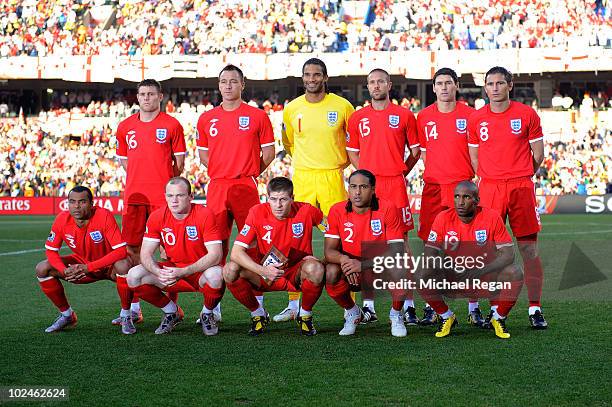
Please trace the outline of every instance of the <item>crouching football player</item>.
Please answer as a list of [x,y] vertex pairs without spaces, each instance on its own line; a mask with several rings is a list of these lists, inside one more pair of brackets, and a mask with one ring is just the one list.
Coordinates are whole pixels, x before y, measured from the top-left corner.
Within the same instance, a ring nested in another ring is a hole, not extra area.
[[[302,293],[302,303],[297,319],[302,335],[312,336],[316,334],[312,318],[312,309],[319,298],[323,289],[324,265],[312,255],[312,230],[323,221],[323,212],[308,203],[294,202],[293,193],[293,184],[288,178],[276,177],[269,181],[267,188],[268,202],[254,206],[250,210],[243,228],[236,238],[231,254],[231,261],[224,267],[224,280],[235,298],[251,312],[252,327],[249,332],[252,336],[261,334],[269,323],[269,316],[256,299],[254,291],[289,291]],[[257,246],[257,258],[252,258],[247,252],[247,248]]]
[[[367,266],[368,260],[362,256],[362,245],[378,242],[392,246],[395,252],[403,252],[404,238],[404,226],[396,207],[388,201],[380,200],[375,195],[376,178],[370,171],[362,169],[352,173],[349,178],[349,200],[337,203],[332,207],[328,218],[329,228],[325,236],[324,250],[326,262],[326,289],[331,298],[339,305],[345,309],[345,324],[339,335],[353,335],[362,317],[362,312],[350,295],[350,290],[359,290],[362,285],[362,272]],[[393,336],[404,337],[407,333],[402,312],[406,290],[392,290],[393,303],[390,311],[391,331]],[[409,273],[403,269],[406,280]]]
[[[222,248],[213,212],[205,206],[190,203],[193,198],[190,181],[182,177],[174,177],[168,181],[165,189],[166,207],[158,209],[149,217],[141,251],[141,265],[131,268],[128,274],[128,285],[136,290],[140,298],[161,309],[164,314],[160,325],[155,331],[156,335],[170,333],[178,323],[182,322],[184,314],[181,308],[168,297],[167,293],[178,292],[201,292],[205,299],[200,317],[203,333],[208,336],[218,334],[218,325],[212,311],[221,300],[225,289],[222,277],[222,269],[219,265],[222,257]],[[152,256],[160,245],[164,248],[168,260],[159,264]],[[130,333],[136,333],[133,323],[130,327]]]
[[453,327],[457,324],[456,317],[444,301],[442,297],[489,298],[492,311],[483,324],[483,328],[493,328],[496,336],[503,339],[509,338],[505,323],[507,316],[514,305],[523,285],[523,276],[521,270],[513,264],[514,254],[512,241],[499,214],[492,210],[478,206],[479,200],[478,187],[472,181],[463,181],[458,184],[454,192],[454,208],[444,210],[436,216],[425,247],[424,266],[421,270],[417,287],[420,294],[430,305],[441,318],[439,328],[435,336],[441,338],[449,335]]
[[[58,215],[53,224],[45,245],[47,259],[36,265],[36,274],[42,291],[60,311],[60,316],[44,331],[48,333],[56,332],[77,324],[77,316],[68,303],[61,280],[77,284],[85,284],[103,280],[116,280],[122,307],[122,327],[125,322],[124,315],[130,315],[130,304],[133,296],[124,278],[116,278],[120,275],[125,277],[131,265],[127,259],[126,246],[113,215],[107,210],[93,205],[93,196],[90,190],[83,186],[76,186],[68,194],[68,211]],[[60,256],[59,252],[63,241],[72,251],[72,255]]]

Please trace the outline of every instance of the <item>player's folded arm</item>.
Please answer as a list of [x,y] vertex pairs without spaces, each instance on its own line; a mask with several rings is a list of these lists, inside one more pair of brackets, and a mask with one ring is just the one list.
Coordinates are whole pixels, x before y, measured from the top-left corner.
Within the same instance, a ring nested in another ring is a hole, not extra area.
[[345,256],[340,250],[341,241],[340,236],[332,234],[325,233],[324,246],[324,256],[326,261],[330,263],[341,264],[344,256]]
[[50,265],[63,277],[65,276],[64,273],[66,266],[63,262],[59,253],[59,249],[53,248],[49,246],[46,246],[46,257]]
[[230,260],[237,264],[241,267],[245,269],[255,273],[263,276],[264,269],[263,266],[254,261],[251,257],[247,252],[249,245],[243,242],[235,241],[230,256]]
[[140,252],[140,257],[142,266],[148,271],[157,276],[159,275],[160,269],[158,263],[154,259],[154,254],[157,249],[160,245],[159,239],[144,236]]
[[197,272],[202,272],[214,266],[219,265],[223,257],[222,242],[221,240],[215,240],[213,241],[209,241],[204,243],[207,250],[207,254],[203,256],[194,263],[186,267],[185,268],[185,275],[189,275],[193,274]]
[[498,244],[495,259],[491,262],[485,265],[482,269],[478,270],[478,274],[482,276],[487,274],[500,272],[509,265],[513,264],[514,260],[514,251],[513,244],[509,243],[505,244],[499,245]]
[[122,241],[122,243],[113,248],[113,250],[101,258],[91,262],[86,263],[87,269],[90,273],[91,272],[111,266],[117,262],[127,257],[126,243]]

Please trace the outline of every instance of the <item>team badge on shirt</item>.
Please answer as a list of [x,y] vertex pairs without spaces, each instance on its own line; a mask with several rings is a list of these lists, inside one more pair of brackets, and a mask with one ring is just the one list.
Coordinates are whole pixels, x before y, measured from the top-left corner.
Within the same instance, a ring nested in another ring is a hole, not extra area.
[[159,143],[165,143],[167,138],[167,129],[156,129],[156,141]]
[[371,228],[373,235],[377,236],[381,234],[382,234],[382,224],[381,220],[377,219],[369,221],[371,222]]
[[456,119],[456,128],[458,133],[465,133],[467,128],[467,119]]
[[338,112],[336,111],[331,111],[327,112],[327,117],[328,125],[330,126],[334,126],[337,124],[338,120]]
[[397,115],[389,115],[388,118],[389,123],[389,127],[393,129],[397,129],[399,126],[400,121],[400,117]]
[[293,223],[292,226],[293,237],[295,238],[299,238],[303,236],[304,231],[304,227],[302,222],[298,222],[300,223]]
[[92,239],[94,243],[99,243],[103,241],[103,236],[101,232],[99,231],[93,231],[89,233],[91,238]]
[[428,238],[428,242],[436,242],[437,238],[437,233],[434,231],[430,231]]
[[239,122],[239,130],[243,130],[241,131],[247,130],[249,129],[250,121],[250,117],[248,116],[240,116],[238,120]]
[[476,231],[475,232],[475,238],[478,245],[482,245],[486,243],[487,237],[487,231],[485,230],[478,230]]
[[250,226],[245,224],[240,233],[242,236],[246,236],[249,232],[250,230]]
[[51,231],[48,236],[47,240],[51,242],[55,240],[55,236],[56,236],[54,232],[52,231]]
[[511,119],[510,122],[510,126],[513,134],[520,134],[522,126],[522,122],[521,119]]
[[194,226],[186,226],[186,231],[188,238],[188,240],[193,241],[198,239],[198,237],[197,228]]

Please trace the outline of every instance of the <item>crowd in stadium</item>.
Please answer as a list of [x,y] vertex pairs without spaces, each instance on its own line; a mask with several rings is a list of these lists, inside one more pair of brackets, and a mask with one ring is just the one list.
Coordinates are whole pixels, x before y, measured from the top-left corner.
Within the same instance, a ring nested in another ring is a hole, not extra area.
[[397,2],[390,0],[371,0],[366,15],[348,16],[341,0],[224,0],[160,0],[155,2],[122,0],[110,2],[116,8],[116,19],[106,30],[100,22],[85,17],[90,8],[105,1],[13,1],[0,2],[0,56],[90,55],[103,54],[111,56],[172,54],[179,55],[232,52],[273,53],[300,52],[332,52],[374,50],[378,51],[515,48],[608,46],[612,46],[612,29],[609,23],[611,8],[606,1],[550,0],[481,0],[469,2],[462,0],[408,0]]
[[[48,117],[60,112],[41,113],[40,118],[30,118],[25,122],[18,119],[11,119],[0,122],[0,133],[7,135],[0,142],[0,153],[7,158],[0,163],[0,196],[64,196],[75,184],[82,184],[90,187],[96,195],[109,196],[120,195],[126,174],[116,161],[112,127],[137,108],[120,102],[119,106],[124,106],[116,116],[108,116],[85,127],[83,131],[69,134],[59,130]],[[539,195],[581,194],[586,195],[604,194],[612,181],[612,129],[600,125],[584,132],[579,127],[571,129],[571,134],[555,141],[553,136],[546,141],[546,158],[536,177],[536,188]],[[186,176],[194,183],[197,196],[205,196],[205,186],[208,181],[205,168],[200,164],[196,153],[194,125],[201,109],[207,109],[208,104],[198,107],[190,106],[177,107],[184,126],[185,134],[188,141],[188,153],[185,168]],[[268,108],[267,110],[275,131],[277,143],[277,158],[259,179],[260,195],[264,196],[266,181],[275,176],[288,176],[291,170],[290,158],[283,153],[280,137],[283,110]],[[408,177],[409,193],[421,194],[423,165],[420,161]]]

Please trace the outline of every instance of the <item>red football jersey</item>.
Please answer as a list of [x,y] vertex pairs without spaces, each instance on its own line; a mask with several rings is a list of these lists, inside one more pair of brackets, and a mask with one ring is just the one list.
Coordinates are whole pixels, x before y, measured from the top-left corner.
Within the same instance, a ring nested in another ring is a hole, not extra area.
[[444,251],[446,255],[454,257],[461,256],[469,256],[486,255],[485,263],[494,260],[494,250],[506,246],[512,246],[513,242],[499,214],[492,209],[477,207],[475,216],[469,224],[463,223],[459,218],[454,208],[444,210],[436,216],[427,241],[426,246],[433,247]]
[[160,242],[161,246],[165,249],[168,260],[178,267],[185,267],[193,264],[208,253],[206,245],[222,244],[212,211],[203,205],[191,204],[191,211],[185,219],[176,219],[167,207],[160,208],[152,213],[147,222],[147,228],[143,240],[147,241]]
[[328,230],[325,235],[326,238],[341,239],[341,251],[353,257],[361,257],[362,243],[367,242],[403,242],[404,228],[397,208],[387,201],[379,200],[379,209],[375,211],[370,210],[362,214],[358,214],[353,211],[347,213],[346,208],[347,201],[340,202],[331,207],[328,219]]
[[288,219],[279,220],[273,215],[269,203],[258,204],[250,209],[244,227],[237,236],[234,244],[249,248],[253,242],[257,240],[257,248],[260,256],[265,256],[270,250],[273,245],[289,259],[289,266],[294,265],[307,255],[312,255],[312,230],[323,221],[323,212],[308,203],[294,202]]
[[197,143],[198,149],[209,150],[208,174],[211,179],[234,179],[244,177],[257,177],[260,173],[260,158],[261,148],[274,145],[274,135],[270,120],[263,110],[242,103],[236,110],[228,111],[219,106],[201,115],[197,124],[198,138]]
[[99,207],[93,207],[92,212],[92,216],[85,227],[79,228],[76,224],[74,219],[68,211],[62,212],[56,217],[45,245],[46,249],[58,252],[62,245],[62,240],[71,249],[74,254],[89,263],[101,258],[115,249],[127,245],[122,237],[118,226],[111,212],[106,209]]
[[444,113],[439,111],[435,103],[420,111],[417,118],[417,129],[421,151],[426,152],[425,170],[423,178],[425,182],[437,184],[449,184],[473,178],[474,174],[471,164],[468,147],[468,133],[467,129],[468,117],[476,110],[462,103],[457,103],[454,112]]
[[508,179],[522,177],[530,177],[534,174],[532,156],[530,144],[543,139],[543,135],[538,114],[531,107],[512,100],[508,109],[502,113],[493,113],[490,109],[490,105],[486,105],[471,115],[468,121],[468,146],[479,148],[477,173],[481,178],[490,179]]
[[370,106],[355,111],[350,117],[348,123],[347,145],[346,149],[350,151],[359,152],[359,168],[369,170],[377,176],[393,176],[402,175],[406,168],[404,159],[406,147],[417,147],[419,144],[416,131],[416,121],[413,114],[407,109],[392,103],[382,111],[375,110]]
[[174,156],[186,155],[186,146],[182,125],[174,118],[162,112],[151,122],[144,122],[140,121],[138,112],[120,123],[116,132],[118,144],[116,152],[117,156],[128,160],[126,185],[124,196],[125,204],[147,204],[162,206],[166,204],[164,195],[166,182],[174,176],[172,167]]

